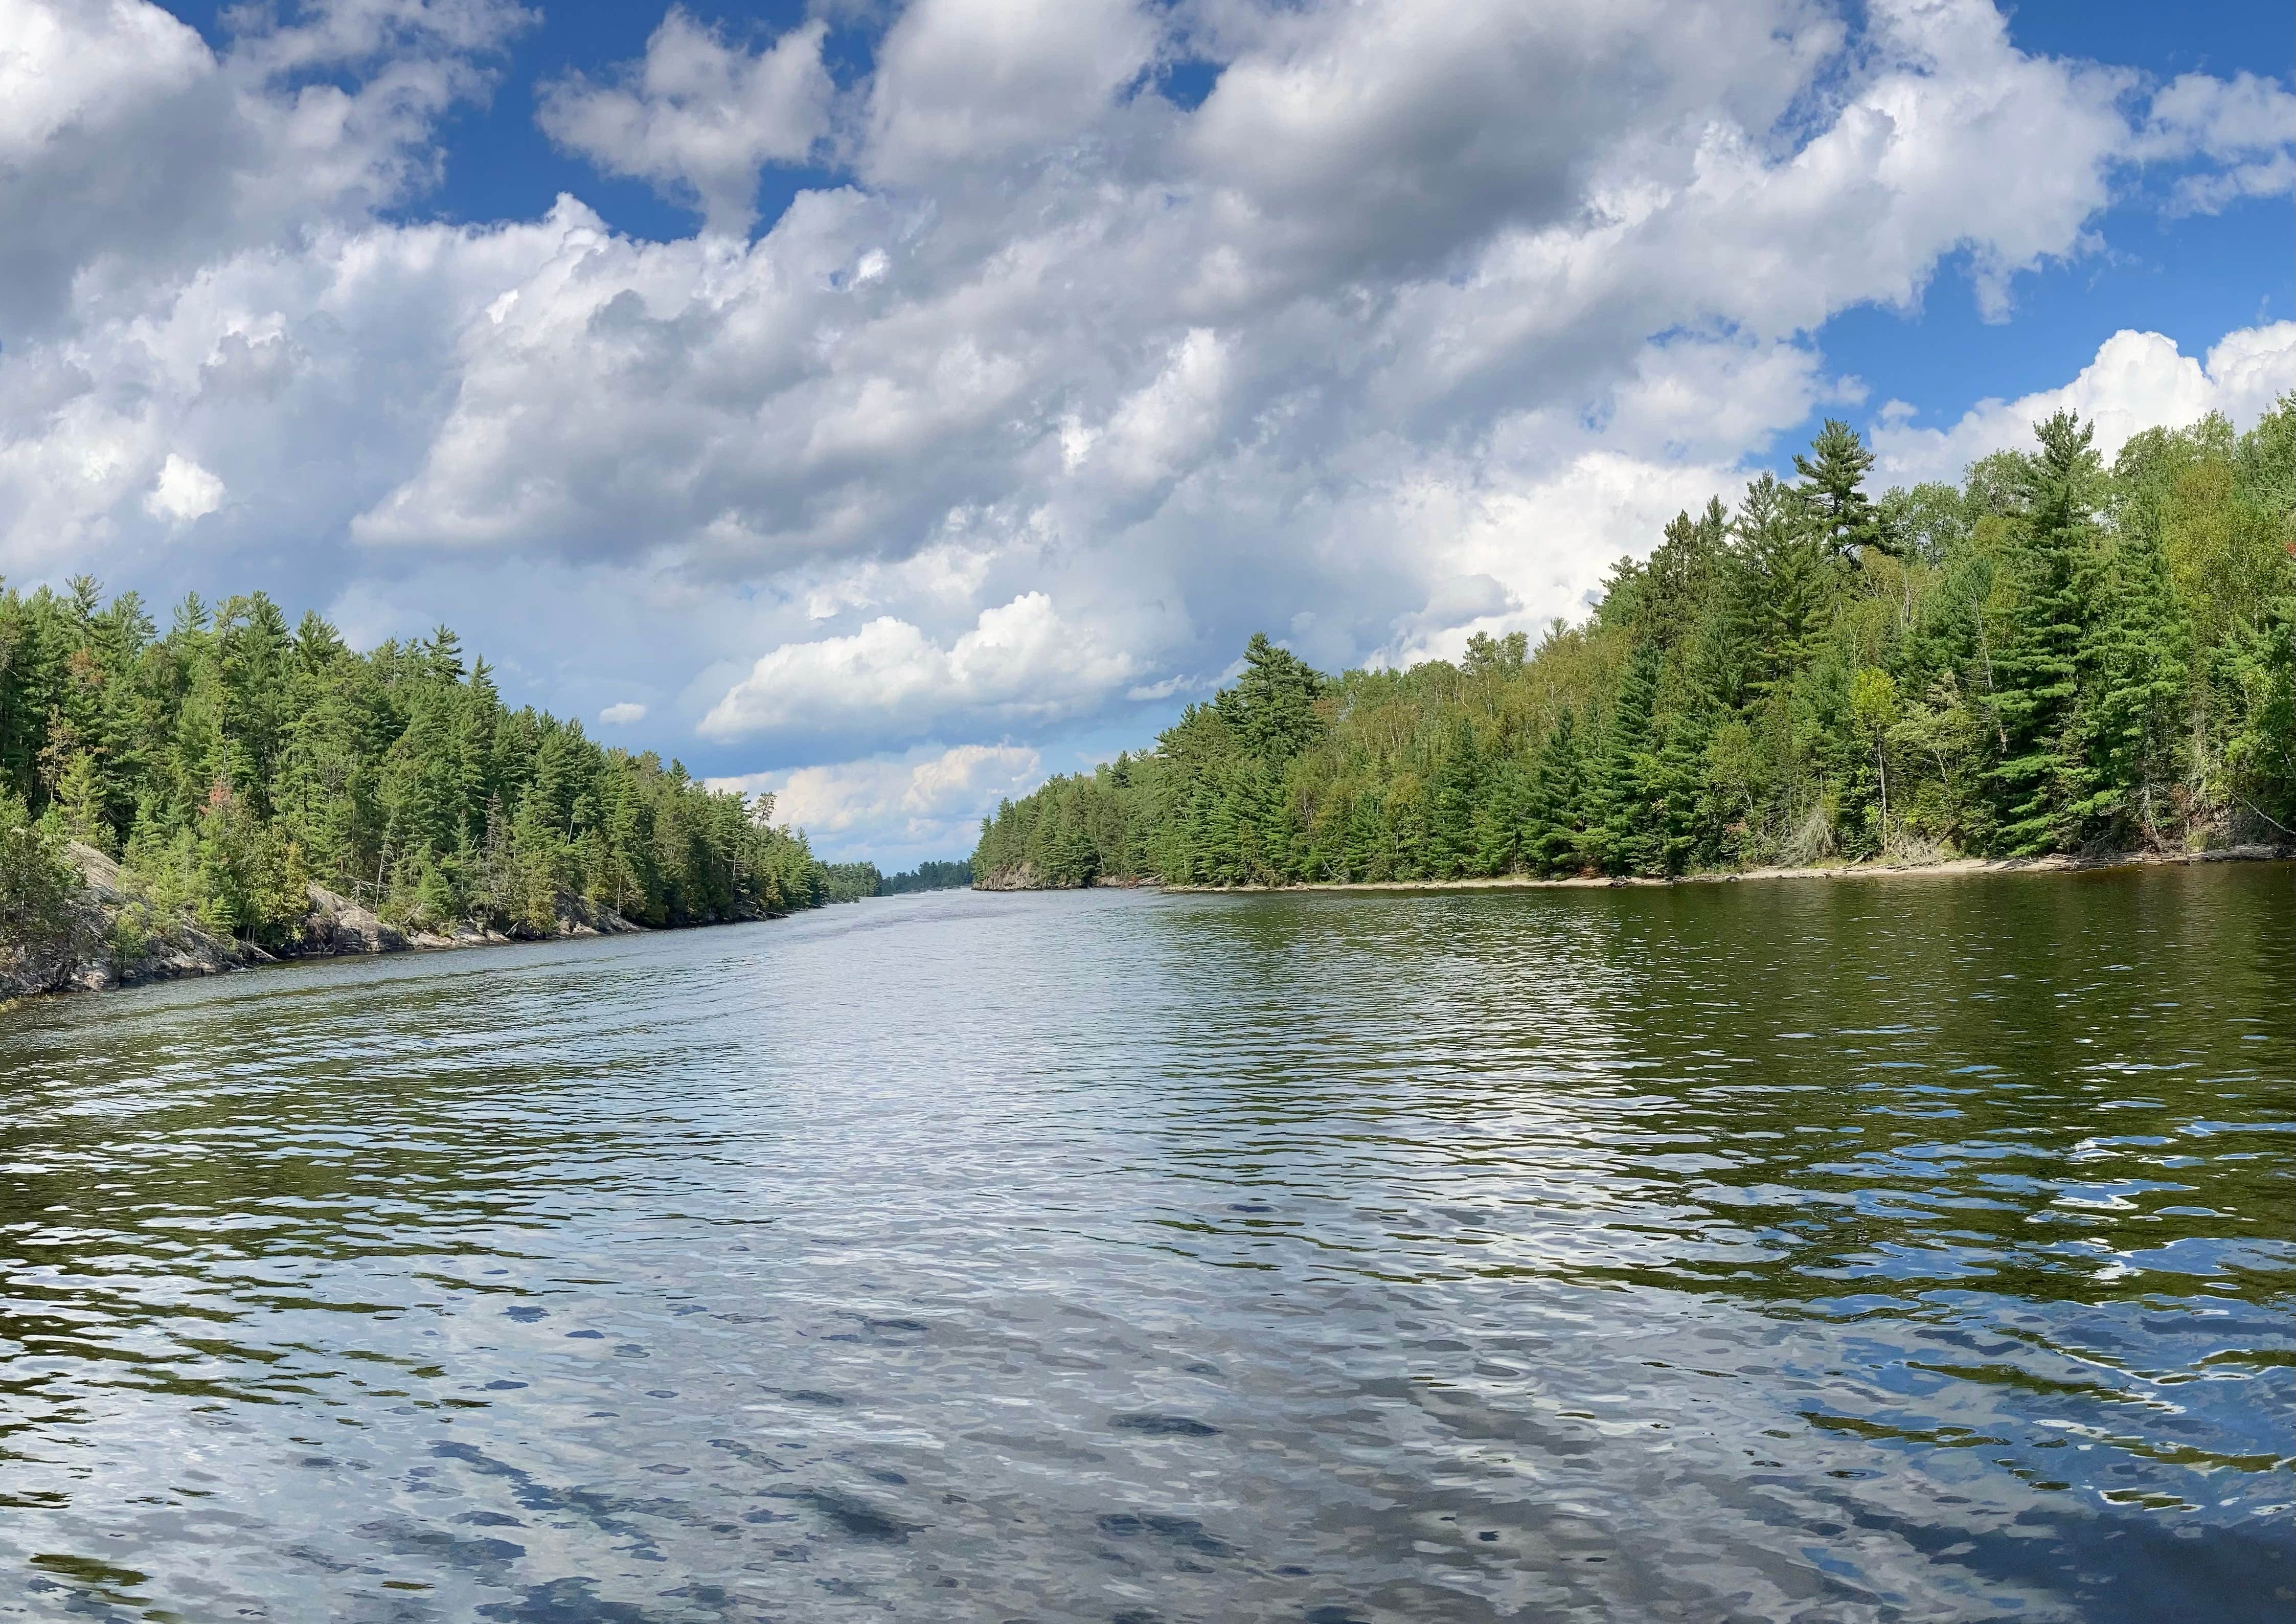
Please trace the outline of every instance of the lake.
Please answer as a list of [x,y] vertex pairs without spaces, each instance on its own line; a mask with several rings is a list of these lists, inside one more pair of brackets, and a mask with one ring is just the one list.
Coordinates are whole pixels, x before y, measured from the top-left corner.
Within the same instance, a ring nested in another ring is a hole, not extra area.
[[0,1010],[0,1619],[669,1620],[2286,1620],[2296,1599],[2296,871],[2281,863],[2098,873],[1442,894],[944,894],[874,900],[779,923],[632,938],[306,965]]

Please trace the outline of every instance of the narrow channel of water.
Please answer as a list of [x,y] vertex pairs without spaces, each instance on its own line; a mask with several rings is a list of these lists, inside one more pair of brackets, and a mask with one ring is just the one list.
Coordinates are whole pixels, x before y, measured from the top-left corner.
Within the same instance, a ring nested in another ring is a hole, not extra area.
[[2296,873],[2276,866],[1493,895],[907,897],[765,926],[289,969],[0,1011],[0,1619],[667,1620],[2284,1620],[2295,1610]]

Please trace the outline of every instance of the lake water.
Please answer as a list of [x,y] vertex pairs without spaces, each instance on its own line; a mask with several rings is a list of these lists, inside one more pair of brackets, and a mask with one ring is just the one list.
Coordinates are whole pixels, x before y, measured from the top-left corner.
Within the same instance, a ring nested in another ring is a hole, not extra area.
[[783,923],[573,944],[309,965],[0,1011],[0,1619],[687,1620],[2267,1620],[2292,1616],[2296,1404],[2296,873],[2284,864],[2092,874],[1456,894],[930,896],[873,901]]

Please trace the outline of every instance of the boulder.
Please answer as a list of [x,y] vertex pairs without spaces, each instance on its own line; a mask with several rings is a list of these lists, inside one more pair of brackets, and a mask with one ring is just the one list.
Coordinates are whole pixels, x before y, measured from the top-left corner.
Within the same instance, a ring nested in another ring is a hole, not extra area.
[[314,882],[308,887],[313,909],[304,922],[305,951],[324,954],[373,954],[404,950],[409,944],[405,933],[364,907]]

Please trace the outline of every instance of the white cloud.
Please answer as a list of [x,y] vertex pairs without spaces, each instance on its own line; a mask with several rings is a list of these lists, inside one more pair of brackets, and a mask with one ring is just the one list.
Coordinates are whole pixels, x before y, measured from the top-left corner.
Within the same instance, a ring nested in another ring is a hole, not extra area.
[[[2131,128],[2117,108],[2128,76],[2021,55],[1982,4],[1886,5],[1834,108],[1800,132],[1776,122],[1834,66],[1837,25],[1792,4],[1684,17],[1658,4],[1574,7],[1317,8],[1259,17],[1201,111],[1187,119],[1152,94],[1113,103],[1110,87],[1142,61],[1138,15],[1118,6],[1069,16],[985,4],[913,7],[887,36],[855,162],[887,186],[805,194],[758,243],[634,243],[575,226],[455,332],[453,401],[407,477],[351,526],[365,543],[630,555],[747,578],[914,551],[960,513],[1155,546],[1148,533],[1190,523],[1193,489],[1256,460],[1315,499],[1374,463],[1448,458],[1456,441],[1528,412],[1606,417],[1647,456],[1741,456],[1824,393],[1806,330],[1857,300],[1912,301],[1942,255],[1969,249],[1998,309],[2013,268],[2077,250]],[[1019,165],[990,193],[934,168],[944,148],[985,163],[1011,144],[1057,163]],[[998,91],[1078,52],[1106,63],[1046,103]],[[1649,333],[1719,334],[1668,344],[1669,398],[1651,389]],[[1761,384],[1752,404],[1711,388],[1725,380]],[[2001,176],[1998,150],[2038,154]],[[987,51],[997,72],[959,70]]]
[[1150,485],[1180,470],[1210,442],[1220,425],[1219,409],[1226,375],[1227,349],[1217,333],[1199,327],[1187,332],[1171,349],[1168,365],[1154,379],[1119,402],[1102,430],[1081,431],[1071,453],[1068,425],[1062,425],[1062,459],[1070,471],[1094,457],[1118,480],[1132,485]]
[[176,524],[188,523],[221,508],[226,491],[221,480],[197,463],[172,452],[168,455],[144,503],[146,512]]
[[917,0],[904,10],[882,43],[871,94],[860,167],[871,178],[897,185],[917,181],[946,168],[989,166],[1009,158],[1035,159],[1074,139],[1112,107],[1117,91],[1147,65],[1157,46],[1157,29],[1128,0]]
[[817,849],[834,855],[848,851],[892,861],[962,855],[970,850],[979,818],[993,810],[999,799],[1025,793],[1042,780],[1038,751],[1015,744],[967,745],[940,750],[924,748],[898,756],[709,780],[711,789],[775,796],[775,821],[806,830]]
[[648,713],[648,706],[634,701],[620,701],[603,708],[598,715],[601,724],[612,726],[624,726],[642,721]]
[[[422,630],[445,611],[535,700],[584,716],[647,693],[652,727],[784,764],[1147,720],[1267,628],[1324,666],[1455,651],[1466,636],[1578,612],[1613,558],[1650,545],[1667,515],[1733,487],[1814,408],[1860,405],[1813,336],[1847,308],[1916,305],[1941,266],[1968,262],[1990,311],[2011,311],[2020,268],[2094,251],[2098,210],[2134,177],[2192,208],[2247,193],[2288,159],[2287,90],[2269,80],[2193,75],[2152,89],[2128,70],[2021,53],[1982,0],[1875,0],[1851,29],[1822,0],[1702,6],[1675,0],[1300,0],[1136,5],[1121,0],[938,0],[821,12],[842,37],[882,28],[872,68],[832,87],[820,21],[758,41],[668,13],[638,62],[545,92],[545,122],[562,145],[700,204],[708,229],[673,242],[619,236],[576,196],[536,218],[455,226],[405,217],[440,171],[442,113],[483,90],[496,52],[533,17],[499,0],[325,0],[209,46],[144,0],[0,0],[0,569],[22,582],[88,567],[148,591],[251,579],[373,635]],[[2117,337],[2075,387],[2116,425],[2221,406],[2251,416],[2284,375],[2285,340],[2265,327],[2193,359]],[[1935,431],[1885,419],[1891,467],[1940,469],[2025,429],[2021,401]],[[744,233],[762,166],[827,168],[754,242]],[[1193,111],[1157,94],[1159,66],[1186,56],[1220,63],[1216,88]]]
[[71,127],[86,124],[107,126],[130,114],[137,105],[177,93],[213,70],[214,63],[196,32],[158,7],[121,4],[63,8],[16,0],[0,5],[0,37],[9,42],[0,52],[0,148],[18,153],[36,151]]
[[1222,226],[1250,251],[1237,269],[1266,285],[1440,267],[1501,234],[1561,229],[1574,235],[1612,210],[1605,193],[1679,185],[1688,149],[1706,125],[1767,131],[1841,38],[1838,24],[1820,7],[1784,0],[1710,8],[1643,0],[1462,1],[1433,8],[1407,0],[1369,0],[1364,4],[1235,9],[1228,21],[1237,51],[1182,142]]
[[2185,212],[2213,213],[2243,196],[2284,196],[2296,180],[2296,94],[2276,82],[2243,71],[2226,80],[2196,72],[2180,76],[2152,96],[2149,117],[2132,150],[2139,159],[2173,162],[2201,156],[2214,161],[2211,169],[2178,177],[2172,194],[2173,205]]
[[420,190],[437,177],[436,121],[448,108],[484,89],[482,62],[534,18],[510,0],[312,0],[286,24],[268,20],[267,8],[234,8],[225,19],[239,33],[220,56],[167,12],[143,0],[0,0],[0,317],[9,341],[179,286],[201,267],[251,242],[284,245],[319,223],[362,218]]
[[1033,591],[980,614],[976,625],[943,649],[909,623],[882,615],[849,636],[784,644],[762,656],[703,718],[699,729],[706,736],[727,741],[765,734],[824,733],[850,724],[890,733],[906,724],[922,733],[947,719],[1045,720],[1078,713],[1127,681],[1134,668],[1127,655],[1098,647],[1090,629],[1063,623],[1046,594]]
[[1990,398],[1976,405],[1948,430],[1916,427],[1898,414],[1887,414],[1873,433],[1878,476],[1894,483],[1958,479],[1969,463],[1997,450],[2031,448],[2034,424],[2066,409],[2095,423],[2096,450],[2109,461],[2132,435],[2149,427],[2186,427],[2210,412],[2221,413],[2241,428],[2248,427],[2284,393],[2296,389],[2296,322],[2284,322],[2229,333],[2202,359],[2182,355],[2174,340],[2157,333],[2121,330],[2103,342],[2093,361],[2066,385],[2008,402]]
[[751,224],[759,168],[768,163],[799,163],[830,134],[829,110],[835,89],[820,55],[827,25],[818,20],[801,25],[754,55],[727,43],[719,32],[674,5],[649,40],[643,63],[626,83],[599,86],[576,76],[545,88],[540,103],[539,122],[559,145],[590,158],[603,172],[644,179],[676,196],[698,201],[712,230],[740,232]]

